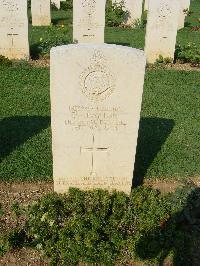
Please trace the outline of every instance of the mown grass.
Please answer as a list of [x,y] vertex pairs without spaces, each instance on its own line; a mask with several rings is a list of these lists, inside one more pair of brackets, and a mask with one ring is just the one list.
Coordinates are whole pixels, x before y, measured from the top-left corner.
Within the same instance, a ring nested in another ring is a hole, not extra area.
[[[200,95],[199,91],[200,85],[200,72],[170,71],[160,69],[147,71],[145,81],[139,140],[136,160],[135,181],[140,182],[143,177],[150,178],[183,178],[189,176],[196,176],[200,174],[200,116],[199,109]],[[51,143],[50,120],[49,79],[49,68],[36,68],[25,66],[17,66],[13,67],[0,69],[0,145],[0,178],[3,180],[37,180],[52,179],[52,166]]]

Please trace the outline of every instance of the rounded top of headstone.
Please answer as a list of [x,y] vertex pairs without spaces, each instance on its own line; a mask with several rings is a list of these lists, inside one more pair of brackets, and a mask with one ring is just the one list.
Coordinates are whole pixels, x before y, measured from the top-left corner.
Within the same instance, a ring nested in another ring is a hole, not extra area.
[[54,47],[51,50],[51,54],[64,51],[75,49],[86,49],[84,50],[91,49],[96,49],[100,50],[109,49],[113,50],[113,52],[117,50],[120,50],[126,52],[133,53],[139,56],[144,57],[145,55],[143,50],[138,49],[130,47],[120,45],[112,44],[96,44],[86,43],[83,43],[79,44],[73,44],[65,45]]

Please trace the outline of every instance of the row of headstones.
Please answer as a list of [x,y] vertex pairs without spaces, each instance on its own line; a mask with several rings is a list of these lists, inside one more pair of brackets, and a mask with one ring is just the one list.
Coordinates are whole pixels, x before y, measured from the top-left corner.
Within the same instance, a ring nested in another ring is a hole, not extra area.
[[[155,62],[159,55],[173,59],[174,54],[179,17],[180,17],[180,7],[179,3],[184,3],[184,10],[189,7],[189,2],[184,2],[190,0],[181,0],[177,1],[167,0],[148,0],[148,13],[146,35],[146,41],[145,50],[148,62],[151,63]],[[1,0],[0,5],[0,54],[12,59],[29,59],[28,29],[27,6],[27,1],[22,2],[18,0]],[[82,1],[78,0],[74,0],[73,5],[74,14],[73,19],[73,36],[74,42],[81,43],[104,43],[105,13],[105,4],[106,0],[87,0]],[[41,19],[41,10],[50,14],[50,0],[32,0],[32,13],[39,14]],[[142,5],[142,0],[133,0],[129,1]],[[35,15],[32,20],[36,19]],[[181,4],[181,11],[183,8]],[[126,4],[129,2],[126,0]]]
[[[31,4],[32,18],[32,25],[35,26],[45,26],[50,25],[51,21],[50,6],[50,2],[54,4],[59,10],[60,6],[60,2],[61,0],[45,0],[47,1],[41,0],[32,0]],[[125,24],[134,26],[134,24],[136,24],[141,21],[142,12],[143,0],[124,0],[124,7],[128,14],[126,21],[124,21]],[[189,9],[190,4],[190,0],[180,0],[180,12],[178,22],[178,29],[180,29],[184,27],[184,23],[186,14],[186,10]],[[148,12],[149,0],[145,0],[144,3],[144,10]],[[112,0],[113,5],[114,4],[121,4],[123,0]],[[102,0],[102,4],[104,3]]]
[[[32,25],[35,26],[46,26],[50,24],[51,23],[50,6],[50,2],[54,4],[59,10],[60,6],[60,0],[32,0],[31,3],[32,21]],[[142,10],[143,0],[125,0],[124,3],[120,0],[112,0],[112,3],[118,5],[118,4],[124,6],[125,11],[128,11],[128,15],[126,19],[127,20],[123,22],[127,25],[132,25],[141,19],[142,14]],[[90,4],[85,2],[83,5],[87,5],[91,7],[92,9],[92,5],[98,5],[95,0],[92,4],[92,0]],[[101,0],[103,1],[99,1],[99,4],[105,9],[106,0]],[[82,3],[79,1],[74,1],[74,5],[79,5]],[[104,18],[105,14],[99,13],[103,16],[101,17]],[[66,0],[61,0],[64,1]]]

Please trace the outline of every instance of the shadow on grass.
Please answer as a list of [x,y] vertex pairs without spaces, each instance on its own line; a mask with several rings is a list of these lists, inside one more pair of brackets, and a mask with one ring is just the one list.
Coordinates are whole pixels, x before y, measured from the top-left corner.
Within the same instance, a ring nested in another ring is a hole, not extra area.
[[61,24],[66,25],[67,25],[68,20],[67,22],[66,18],[52,18],[51,23],[52,21],[52,24],[56,26],[57,25],[63,25]]
[[39,43],[35,43],[31,45],[30,48],[30,56],[32,60],[38,60],[40,57],[42,50],[40,46],[42,45]]
[[44,129],[46,129],[50,124],[50,117],[46,116],[42,117],[43,116],[16,116],[14,117],[9,117],[5,118],[0,121],[0,162],[1,162],[3,158],[7,156],[19,146],[29,139],[30,138],[37,134]]
[[109,44],[113,44],[117,45],[126,46],[130,47],[130,43],[122,42],[106,42]]
[[139,132],[138,137],[138,141],[136,155],[134,171],[133,180],[133,187],[135,187],[142,184],[147,170],[160,150],[163,145],[170,134],[174,126],[174,121],[169,119],[155,118],[141,118]]
[[190,22],[185,22],[184,25],[184,27],[186,27],[190,28],[192,26]]
[[[192,187],[183,207],[180,211],[176,212],[170,218],[170,212],[168,219],[162,221],[159,226],[155,224],[153,227],[157,229],[148,231],[142,235],[136,246],[136,252],[139,257],[144,260],[152,260],[157,257],[159,261],[159,265],[190,266],[188,265],[199,266],[200,264],[200,188],[196,187]],[[177,195],[177,191],[174,195],[170,195],[172,204],[176,204],[178,200],[184,200],[184,196],[185,192],[184,189],[180,189]]]

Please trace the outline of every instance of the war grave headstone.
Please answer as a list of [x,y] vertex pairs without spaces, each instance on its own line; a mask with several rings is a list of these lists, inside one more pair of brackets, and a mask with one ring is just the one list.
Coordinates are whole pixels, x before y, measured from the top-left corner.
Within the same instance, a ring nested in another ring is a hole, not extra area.
[[31,0],[31,5],[32,21],[32,25],[35,26],[49,26],[51,22],[50,2],[50,1],[51,0]]
[[104,38],[105,18],[105,7],[106,1],[104,0],[74,0],[73,3],[73,39],[75,43],[104,43]]
[[[141,0],[124,0],[124,9],[129,12],[128,13],[125,23],[127,25],[133,26],[140,22],[142,14],[142,7],[143,1]],[[113,0],[113,3],[120,3],[123,1],[119,0]]]
[[54,188],[56,192],[64,193],[68,191],[69,187],[76,187],[84,190],[98,188],[123,191],[127,193],[131,191],[140,115],[146,59],[143,51],[132,48],[105,44],[75,44],[72,45],[56,47],[51,50],[51,116]]
[[153,63],[161,56],[164,58],[169,58],[173,61],[174,56],[176,40],[178,23],[178,17],[180,9],[179,5],[176,1],[172,0],[149,0],[148,12],[147,21],[146,31],[145,44],[145,52],[147,59],[147,63]]
[[23,0],[24,1],[18,0],[1,0],[0,3],[0,54],[11,59],[19,59],[28,60],[29,56],[29,51],[28,30],[28,26],[27,5],[27,1]]
[[185,19],[187,15],[187,11],[189,11],[190,5],[190,0],[180,0],[180,11],[178,23],[178,29],[180,29],[184,28]]

